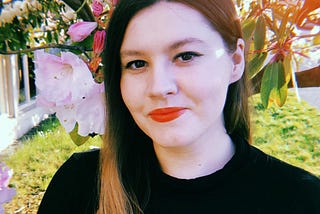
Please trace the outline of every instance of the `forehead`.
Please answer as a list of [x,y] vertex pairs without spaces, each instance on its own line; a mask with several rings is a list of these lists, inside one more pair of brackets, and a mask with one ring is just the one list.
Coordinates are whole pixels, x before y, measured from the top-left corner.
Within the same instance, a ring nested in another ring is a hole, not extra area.
[[153,48],[158,45],[162,45],[165,43],[169,43],[175,40],[182,40],[185,38],[195,38],[201,40],[212,40],[214,36],[219,40],[220,35],[213,29],[208,21],[200,12],[181,3],[167,2],[159,2],[149,7],[144,9],[136,14],[129,23],[127,28],[125,34],[121,49],[141,46],[146,46],[149,44],[153,46]]

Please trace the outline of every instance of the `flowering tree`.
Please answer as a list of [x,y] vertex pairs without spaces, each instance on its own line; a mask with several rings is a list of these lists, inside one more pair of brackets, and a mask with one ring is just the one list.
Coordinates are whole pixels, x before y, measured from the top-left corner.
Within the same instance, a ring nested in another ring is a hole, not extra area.
[[[58,48],[62,51],[54,54],[40,50],[35,52],[36,82],[39,92],[37,99],[38,103],[54,111],[61,123],[70,134],[74,142],[79,145],[85,142],[89,135],[103,134],[105,122],[103,75],[101,60],[101,54],[104,48],[105,30],[117,0],[24,0],[4,5],[0,15],[0,47],[0,54],[7,54],[29,52],[38,49]],[[254,79],[260,76],[261,99],[264,106],[268,107],[273,102],[281,106],[285,103],[289,81],[294,77],[294,72],[298,69],[299,57],[307,57],[310,52],[319,50],[320,38],[319,32],[320,26],[320,0],[235,0],[242,22],[244,37],[246,41],[247,67],[250,78]]]
[[[91,135],[103,135],[105,127],[105,116],[104,91],[101,53],[103,52],[107,26],[109,19],[109,14],[112,12],[117,1],[112,1],[92,0],[90,8],[87,1],[82,2],[70,0],[62,4],[62,1],[54,1],[55,5],[60,5],[60,7],[46,8],[46,10],[39,6],[36,12],[40,14],[45,12],[50,13],[62,11],[65,14],[58,17],[60,21],[52,23],[58,30],[57,38],[62,38],[53,41],[51,36],[49,40],[46,34],[42,34],[35,40],[39,41],[42,40],[47,42],[35,45],[29,48],[25,48],[34,42],[33,38],[29,38],[23,42],[21,46],[9,45],[7,44],[14,44],[11,38],[5,37],[2,43],[2,54],[27,52],[36,50],[34,56],[36,80],[35,82],[38,89],[37,103],[51,110],[57,117],[62,125],[70,135],[73,141],[78,145],[83,144]],[[22,5],[15,2],[10,6],[5,6],[3,12],[7,10],[13,10]],[[47,49],[49,48],[60,48],[61,52],[51,53],[36,49]],[[12,20],[24,21],[24,17],[19,14],[14,14]],[[8,21],[1,26],[7,29],[9,25],[15,24]],[[47,26],[46,20],[39,20],[40,26]],[[61,21],[68,21],[69,25],[62,25]],[[76,12],[66,9],[67,5]],[[65,20],[64,17],[70,17],[70,20]],[[36,0],[31,3],[40,4]],[[31,6],[26,3],[27,10]],[[42,3],[49,3],[45,0],[42,0]]]
[[70,37],[71,41],[77,44],[87,45],[88,44],[92,47],[92,51],[86,55],[87,60],[71,52],[63,52],[58,56],[40,51],[36,51],[35,56],[35,64],[36,84],[39,90],[39,93],[37,98],[39,103],[56,113],[57,117],[66,130],[77,145],[80,145],[87,141],[89,135],[103,134],[105,129],[105,112],[104,97],[103,74],[101,67],[101,54],[104,48],[106,29],[109,18],[108,14],[112,12],[115,2],[104,2],[97,0],[93,0],[92,5],[92,12],[94,17],[94,21],[80,21],[70,26],[67,33]]
[[266,108],[273,102],[280,106],[284,104],[286,100],[289,81],[295,77],[294,72],[299,70],[299,60],[301,57],[308,58],[314,52],[320,54],[320,0],[258,0],[250,1],[250,5],[246,8],[248,1],[242,0],[237,0],[237,4],[240,10],[244,35],[247,47],[247,67],[250,78],[254,78],[259,75],[262,76],[260,88],[261,98],[262,103]]
[[60,43],[65,40],[66,36],[63,32],[64,32],[76,17],[71,10],[67,8],[67,6],[60,1],[36,0],[26,0],[24,1],[9,1],[0,7],[0,51],[3,53],[19,53],[19,51],[41,45],[50,44],[52,45]]

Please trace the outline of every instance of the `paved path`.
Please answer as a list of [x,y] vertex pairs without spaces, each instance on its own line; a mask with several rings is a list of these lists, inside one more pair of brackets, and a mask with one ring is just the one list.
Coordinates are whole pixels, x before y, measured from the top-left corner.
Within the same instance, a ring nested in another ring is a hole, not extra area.
[[[298,88],[299,93],[301,98],[302,99],[306,101],[311,105],[319,109],[320,111],[320,87],[309,87],[305,88]],[[290,89],[293,90],[295,89]]]

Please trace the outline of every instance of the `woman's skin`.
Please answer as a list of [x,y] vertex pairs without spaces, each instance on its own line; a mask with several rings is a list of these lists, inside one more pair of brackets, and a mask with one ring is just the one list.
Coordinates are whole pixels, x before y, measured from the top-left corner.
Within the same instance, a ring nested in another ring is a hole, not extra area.
[[244,42],[239,39],[236,51],[230,54],[225,46],[221,37],[210,25],[206,19],[197,11],[179,3],[165,2],[160,2],[141,11],[129,22],[121,49],[122,76],[121,81],[121,91],[124,102],[138,125],[152,140],[157,157],[164,172],[174,177],[189,179],[207,175],[221,169],[233,156],[235,148],[224,127],[223,112],[228,86],[240,78],[244,69]]

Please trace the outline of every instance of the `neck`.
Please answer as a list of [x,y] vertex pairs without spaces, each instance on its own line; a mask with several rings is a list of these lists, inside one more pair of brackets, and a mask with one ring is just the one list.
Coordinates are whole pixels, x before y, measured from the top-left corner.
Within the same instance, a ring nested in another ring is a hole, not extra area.
[[191,179],[204,176],[211,174],[224,167],[225,164],[231,159],[234,154],[235,150],[234,144],[228,135],[225,133],[220,136],[216,136],[216,138],[212,138],[212,141],[208,142],[199,142],[190,144],[186,146],[180,147],[162,147],[157,144],[154,144],[155,153],[158,159],[163,172],[169,175],[177,178],[186,179]]

